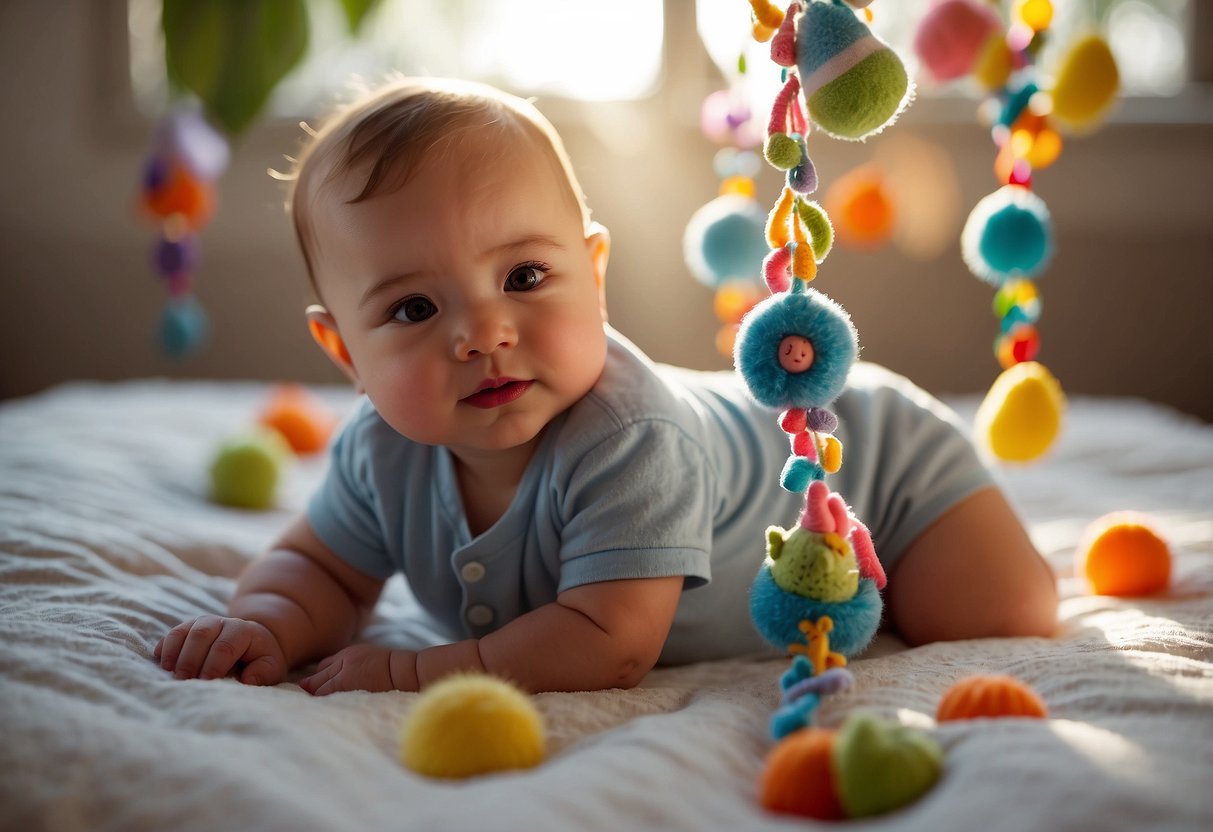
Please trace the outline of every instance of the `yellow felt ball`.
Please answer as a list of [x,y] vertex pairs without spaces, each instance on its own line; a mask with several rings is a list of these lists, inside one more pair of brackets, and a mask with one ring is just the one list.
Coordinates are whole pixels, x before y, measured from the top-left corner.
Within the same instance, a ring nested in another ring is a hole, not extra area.
[[988,91],[998,90],[1005,85],[1013,69],[1014,56],[1004,37],[999,32],[988,39],[979,53],[973,69],[973,75],[984,89]]
[[1164,590],[1170,582],[1172,557],[1166,541],[1153,529],[1148,517],[1134,512],[1116,512],[1100,518],[1089,526],[1077,551],[1075,568],[1076,574],[1084,576],[1095,594],[1118,596],[1144,596]]
[[982,437],[993,454],[1004,461],[1029,462],[1044,454],[1052,444],[1059,432],[1065,399],[1059,382],[1041,363],[1026,361],[1011,366],[999,375],[979,407],[975,417],[976,436]]
[[1101,37],[1093,35],[1075,42],[1062,61],[1052,93],[1052,116],[1063,125],[1075,131],[1091,130],[1095,127],[1113,102],[1119,87],[1119,76],[1116,61],[1107,43]]
[[464,778],[503,770],[531,768],[541,762],[544,756],[545,732],[542,718],[529,697],[514,686],[500,679],[482,674],[459,674],[444,679],[424,691],[402,724],[400,754],[404,766],[418,773],[435,778]]

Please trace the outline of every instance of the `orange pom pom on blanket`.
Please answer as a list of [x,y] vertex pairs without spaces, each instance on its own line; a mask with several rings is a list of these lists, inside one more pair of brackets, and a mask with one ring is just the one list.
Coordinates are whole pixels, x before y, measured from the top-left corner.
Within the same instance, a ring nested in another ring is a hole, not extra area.
[[771,811],[798,815],[823,820],[839,820],[847,817],[838,796],[832,762],[836,731],[827,729],[805,728],[794,732],[781,741],[770,753],[760,781],[760,804]]
[[945,692],[938,705],[936,719],[940,722],[965,719],[1007,717],[1047,718],[1047,709],[1042,699],[1028,686],[1011,676],[993,674],[989,675],[974,675],[960,679]]
[[326,447],[337,420],[320,401],[300,385],[289,384],[276,387],[259,418],[260,424],[278,431],[297,454],[304,455],[319,452]]
[[1077,551],[1075,573],[1085,577],[1095,594],[1118,596],[1144,596],[1164,590],[1169,585],[1172,559],[1168,545],[1152,527],[1147,516],[1133,512],[1116,512],[1100,518],[1089,526]]

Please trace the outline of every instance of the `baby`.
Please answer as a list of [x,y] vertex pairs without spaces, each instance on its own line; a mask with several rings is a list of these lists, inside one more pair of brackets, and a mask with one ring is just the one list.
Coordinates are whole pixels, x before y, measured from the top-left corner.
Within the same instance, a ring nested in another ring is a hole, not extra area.
[[[688,663],[767,650],[749,619],[748,588],[763,558],[764,528],[796,519],[804,499],[778,486],[789,445],[773,414],[751,402],[735,372],[694,372],[655,364],[607,324],[604,288],[610,241],[606,229],[592,222],[558,134],[532,105],[488,86],[404,78],[348,107],[319,132],[298,161],[290,209],[319,304],[305,313],[315,341],[366,396],[334,442],[328,476],[302,516],[241,577],[226,617],[200,616],[174,627],[154,649],[160,665],[180,678],[218,678],[234,672],[244,684],[277,685],[293,668],[320,662],[299,684],[309,692],[417,690],[454,671],[482,670],[509,678],[532,692],[634,687],[656,663]],[[1058,606],[1053,577],[948,410],[905,380],[873,365],[859,364],[834,406],[849,458],[830,483],[868,524],[888,575],[887,620],[908,641],[1051,634]],[[451,642],[416,651],[353,643],[391,575],[404,574],[420,605]]]

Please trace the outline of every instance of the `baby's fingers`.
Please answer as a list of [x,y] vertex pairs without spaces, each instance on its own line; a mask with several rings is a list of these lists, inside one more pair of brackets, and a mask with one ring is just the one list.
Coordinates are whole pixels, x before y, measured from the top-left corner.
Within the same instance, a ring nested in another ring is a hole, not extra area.
[[237,662],[245,657],[252,640],[251,633],[245,622],[226,618],[223,622],[219,633],[210,645],[204,661],[198,674],[199,679],[211,679],[225,677]]
[[164,670],[171,672],[175,670],[180,652],[193,621],[191,620],[178,625],[171,629],[158,643],[154,651],[154,655]]
[[281,681],[284,674],[282,663],[272,656],[265,655],[259,657],[248,663],[240,675],[240,681],[245,684],[252,685],[273,685]]
[[329,657],[321,663],[316,673],[301,680],[299,684],[302,689],[315,696],[326,695],[337,691],[332,682],[337,676],[342,666],[341,661],[334,661],[334,657]]
[[180,679],[197,677],[211,649],[212,644],[216,641],[223,629],[223,621],[216,616],[202,616],[194,620],[186,635],[175,664],[174,675]]

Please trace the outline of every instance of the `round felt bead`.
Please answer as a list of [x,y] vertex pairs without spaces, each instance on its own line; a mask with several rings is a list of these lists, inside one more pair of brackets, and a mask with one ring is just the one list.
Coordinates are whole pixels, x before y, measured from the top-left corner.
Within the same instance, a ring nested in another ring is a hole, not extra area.
[[996,11],[986,4],[975,0],[943,0],[930,8],[921,18],[913,40],[914,51],[932,76],[938,81],[954,80],[969,74],[982,56],[989,39],[998,36],[1002,28],[1002,23]]
[[801,142],[787,133],[777,132],[769,135],[764,146],[764,156],[771,165],[780,170],[789,170],[801,163],[802,155]]
[[[847,375],[858,354],[858,337],[845,309],[822,293],[809,289],[799,293],[783,293],[771,297],[754,307],[742,323],[735,350],[735,363],[752,397],[761,404],[776,409],[825,407],[842,391]],[[784,369],[779,359],[779,345],[790,335],[801,335],[813,345],[814,361],[806,371],[793,373]]]
[[718,197],[700,208],[689,220],[683,239],[684,258],[693,275],[704,285],[714,288],[731,279],[757,277],[768,250],[765,231],[766,215],[755,200],[731,194]]
[[1003,187],[979,201],[970,214],[961,235],[962,253],[966,263],[974,275],[996,286],[1013,277],[1034,277],[1044,269],[1052,255],[1052,232],[1049,212],[1043,200],[1025,188],[1009,185]]
[[192,296],[186,295],[172,298],[166,306],[161,319],[158,335],[160,346],[167,355],[174,358],[183,358],[195,352],[205,341],[208,329],[208,322],[206,314],[201,305]]
[[196,267],[198,252],[198,245],[196,239],[193,235],[187,234],[176,240],[161,237],[155,244],[153,250],[153,267],[157,274],[166,277],[192,271]]

